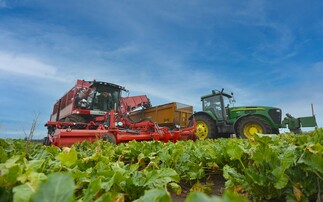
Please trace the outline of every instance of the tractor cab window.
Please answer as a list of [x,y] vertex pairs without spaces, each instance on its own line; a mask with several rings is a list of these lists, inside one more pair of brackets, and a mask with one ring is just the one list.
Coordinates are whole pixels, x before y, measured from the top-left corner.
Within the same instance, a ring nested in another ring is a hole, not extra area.
[[205,98],[203,100],[203,110],[206,111],[211,111],[219,120],[223,120],[223,117],[221,99],[220,95],[216,95],[211,97]]
[[225,114],[225,118],[226,120],[229,119],[229,113],[230,115],[229,111],[230,105],[234,103],[232,103],[232,98],[226,97],[228,96],[223,96],[223,101],[225,109],[225,113],[223,114]]
[[232,101],[229,97],[223,96],[223,99],[225,108],[229,108],[230,106],[231,103],[232,105]]

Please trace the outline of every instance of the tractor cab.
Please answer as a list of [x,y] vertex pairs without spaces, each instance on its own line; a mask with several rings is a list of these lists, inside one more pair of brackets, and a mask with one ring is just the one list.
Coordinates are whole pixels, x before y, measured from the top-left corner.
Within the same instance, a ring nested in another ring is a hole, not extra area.
[[216,91],[214,90],[213,89],[212,94],[204,96],[201,99],[202,103],[203,111],[209,112],[209,114],[213,115],[215,119],[220,121],[224,121],[228,119],[228,107],[234,103],[233,95],[231,92],[231,95],[224,93],[222,89],[222,91]]

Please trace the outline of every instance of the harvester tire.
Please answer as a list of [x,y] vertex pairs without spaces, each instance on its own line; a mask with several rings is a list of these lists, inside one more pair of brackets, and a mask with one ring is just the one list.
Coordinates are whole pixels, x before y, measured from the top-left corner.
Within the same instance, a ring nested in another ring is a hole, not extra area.
[[107,141],[113,144],[116,144],[116,139],[114,135],[112,134],[106,134],[102,136],[102,139],[105,141]]
[[43,144],[43,145],[48,146],[52,145],[51,144],[51,143],[48,137],[44,137]]
[[272,130],[270,124],[263,118],[255,116],[248,116],[239,121],[239,122],[237,126],[236,132],[240,138],[247,138],[251,139],[255,133],[267,134],[271,134],[272,132]]
[[217,130],[215,121],[212,118],[205,114],[198,114],[194,116],[196,123],[196,134],[198,138],[198,139],[202,140],[207,139],[212,139],[217,138]]

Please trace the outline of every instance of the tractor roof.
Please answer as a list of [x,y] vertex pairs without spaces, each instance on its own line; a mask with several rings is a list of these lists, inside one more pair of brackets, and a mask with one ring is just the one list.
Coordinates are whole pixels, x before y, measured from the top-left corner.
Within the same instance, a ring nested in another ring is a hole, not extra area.
[[223,92],[223,88],[222,91],[214,90],[212,90],[212,94],[209,94],[201,97],[201,99],[203,99],[214,96],[215,95],[222,95],[226,97],[231,98],[233,97],[231,92],[231,94],[230,94]]

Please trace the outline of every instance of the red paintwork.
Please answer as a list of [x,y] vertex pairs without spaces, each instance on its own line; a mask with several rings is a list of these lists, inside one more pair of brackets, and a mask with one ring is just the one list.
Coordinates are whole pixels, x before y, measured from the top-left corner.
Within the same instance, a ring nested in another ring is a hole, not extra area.
[[[188,135],[195,134],[195,121],[192,127],[181,130],[174,131],[170,131],[165,127],[159,127],[155,124],[148,121],[142,122],[135,124],[129,124],[127,129],[115,126],[115,122],[114,110],[107,114],[110,116],[110,123],[111,127],[108,128],[101,124],[98,125],[94,122],[86,124],[82,123],[64,122],[53,122],[49,121],[46,125],[55,127],[56,129],[54,134],[48,136],[51,144],[59,147],[70,146],[75,143],[85,141],[93,142],[94,141],[102,138],[103,135],[110,134],[114,135],[117,144],[123,142],[127,142],[132,140],[141,141],[145,141],[157,140],[166,142],[170,141],[175,142],[179,140],[184,140],[188,139]],[[84,129],[70,129],[78,124],[84,127]],[[129,122],[128,118],[120,118],[121,122],[128,124]]]
[[[67,92],[62,98],[55,103],[52,114],[51,113],[50,120],[53,121],[57,121],[68,116],[68,115],[75,114],[90,114],[90,110],[78,109],[76,107],[74,102],[73,101],[80,90],[84,88],[89,88],[91,84],[88,82],[81,80],[77,80],[76,84],[72,87],[72,89]],[[61,100],[62,102],[60,104],[65,106],[63,110],[58,110],[59,106]],[[58,115],[58,111],[59,111],[59,117]]]
[[[156,124],[149,121],[145,121],[137,123],[133,123],[128,117],[126,113],[130,107],[130,111],[140,106],[150,106],[150,102],[146,95],[120,98],[120,103],[117,114],[113,109],[104,115],[92,115],[93,111],[82,108],[77,108],[74,101],[78,93],[83,89],[82,93],[86,94],[89,93],[91,84],[85,81],[77,80],[77,81],[73,88],[64,95],[55,105],[49,121],[46,124],[49,130],[48,138],[49,138],[51,144],[59,147],[70,146],[77,142],[88,141],[92,142],[98,139],[107,134],[112,134],[115,138],[117,144],[133,140],[141,141],[148,140],[157,140],[166,142],[170,141],[175,142],[184,139],[188,139],[188,135],[194,135],[196,129],[195,120],[193,126],[185,129],[172,131],[165,127],[160,127]],[[85,115],[90,115],[93,117],[86,123],[82,123],[66,122],[58,121],[72,114]]]
[[150,106],[150,101],[146,95],[143,95],[139,96],[134,96],[126,97],[122,97],[120,101],[121,105],[121,111],[122,113],[127,112],[127,108],[129,107],[131,111],[141,106],[146,106],[146,105]]
[[[89,89],[90,85],[92,85],[88,82],[83,80],[77,80],[76,84],[59,100],[55,103],[53,110],[53,111],[50,117],[50,121],[57,121],[62,120],[62,119],[67,117],[72,114],[85,115],[89,115],[91,112],[91,110],[84,109],[76,107],[74,100],[75,100],[77,95],[81,90],[85,88]],[[146,95],[141,95],[139,96],[135,96],[121,97],[120,100],[120,109],[121,113],[126,113],[127,111],[128,106],[130,110],[131,111],[136,108],[143,105],[146,106],[146,105],[150,106],[150,101]],[[58,110],[58,109],[59,104],[60,105],[65,107]],[[88,89],[85,93],[86,94],[90,93]],[[60,103],[61,100],[61,105]]]

